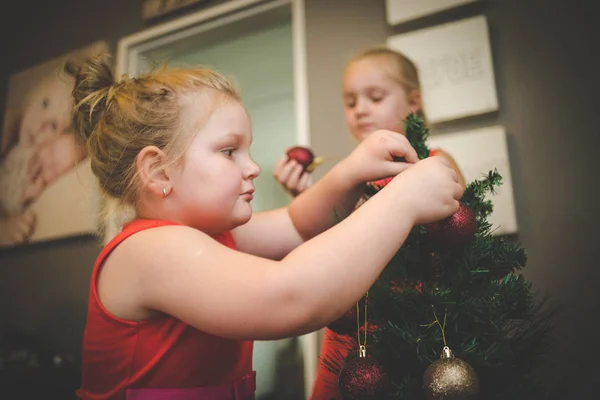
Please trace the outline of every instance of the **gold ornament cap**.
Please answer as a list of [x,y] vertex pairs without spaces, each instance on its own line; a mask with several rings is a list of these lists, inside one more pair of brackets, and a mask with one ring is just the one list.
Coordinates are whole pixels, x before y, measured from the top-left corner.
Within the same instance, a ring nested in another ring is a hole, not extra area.
[[448,346],[444,346],[440,358],[442,359],[446,359],[455,358],[455,357],[452,351]]

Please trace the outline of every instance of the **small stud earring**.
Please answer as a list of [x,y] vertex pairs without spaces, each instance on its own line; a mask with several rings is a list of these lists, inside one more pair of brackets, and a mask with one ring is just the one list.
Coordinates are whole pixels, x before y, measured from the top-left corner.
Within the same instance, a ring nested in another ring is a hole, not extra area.
[[164,186],[162,189],[164,199],[165,198],[166,198],[168,194],[167,191],[167,190]]

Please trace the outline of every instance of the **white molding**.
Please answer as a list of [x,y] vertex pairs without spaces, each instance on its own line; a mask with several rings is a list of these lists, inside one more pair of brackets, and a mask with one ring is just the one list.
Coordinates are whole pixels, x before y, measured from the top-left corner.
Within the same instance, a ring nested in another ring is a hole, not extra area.
[[264,2],[269,0],[232,0],[221,4],[210,7],[152,27],[124,37],[118,41],[116,66],[115,71],[117,76],[127,73],[129,69],[127,63],[127,56],[131,48],[142,43],[150,41],[161,36],[167,35],[203,22],[216,17],[240,10],[244,8]]
[[[234,0],[206,9],[197,12],[130,35],[123,38],[118,42],[115,75],[119,77],[124,74],[133,74],[137,69],[138,53],[170,42],[182,39],[193,34],[208,30],[223,24],[245,18],[270,9],[287,4],[291,4],[292,26],[294,82],[294,92],[297,144],[310,146],[309,122],[308,89],[306,39],[305,0]],[[255,5],[245,11],[240,11],[233,15],[219,19],[218,21],[203,23],[205,21],[243,9]],[[200,25],[195,29],[193,25]]]
[[305,0],[292,0],[292,25],[294,84],[297,140],[298,144],[310,146],[309,121],[308,88],[307,66],[306,33]]
[[[310,141],[309,125],[310,120],[309,115],[306,37],[305,0],[292,0],[292,28],[294,83],[295,111],[297,143],[301,145],[310,146]],[[300,338],[302,346],[303,359],[304,365],[304,376],[305,398],[309,400],[316,377],[318,365],[319,349],[319,340],[318,331],[304,335]]]
[[138,53],[143,52],[188,38],[188,37],[214,29],[227,24],[246,19],[252,16],[257,15],[275,8],[282,7],[290,4],[291,0],[270,0],[252,7],[241,10],[231,14],[227,14],[217,19],[212,19],[209,21],[177,31],[167,35],[162,35],[150,41],[138,44],[135,48]]

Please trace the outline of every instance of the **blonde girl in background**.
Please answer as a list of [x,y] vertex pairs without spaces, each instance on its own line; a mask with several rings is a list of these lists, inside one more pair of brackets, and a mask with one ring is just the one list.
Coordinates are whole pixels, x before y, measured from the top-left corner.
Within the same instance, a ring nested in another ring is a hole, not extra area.
[[[399,133],[403,138],[404,132],[404,120],[411,112],[417,113],[426,119],[426,114],[423,108],[420,83],[417,67],[408,57],[401,53],[385,47],[376,47],[360,52],[351,58],[344,69],[342,83],[342,96],[345,113],[345,121],[350,132],[359,144],[370,138],[378,130],[385,130]],[[325,329],[319,365],[311,400],[340,399],[337,387],[337,376],[328,369],[323,361],[328,358],[345,359],[354,342],[347,336]],[[285,156],[278,160],[274,169],[274,176],[290,194],[300,194],[309,187],[309,176],[296,161],[290,160]],[[465,181],[454,159],[441,149],[433,149],[430,154],[442,159],[456,171],[461,187],[465,188]]]

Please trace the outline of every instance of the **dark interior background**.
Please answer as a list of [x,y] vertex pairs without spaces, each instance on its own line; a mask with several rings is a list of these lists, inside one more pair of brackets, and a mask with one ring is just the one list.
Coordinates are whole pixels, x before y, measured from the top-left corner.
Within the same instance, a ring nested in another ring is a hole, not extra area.
[[[600,72],[597,18],[591,11],[592,2],[581,0],[484,0],[393,28],[386,25],[384,0],[306,0],[308,68],[312,145],[320,154],[346,154],[354,145],[344,126],[339,90],[340,76],[344,61],[355,51],[370,45],[383,43],[389,35],[482,13],[488,18],[500,108],[496,113],[433,127],[434,134],[499,124],[507,129],[519,231],[518,239],[525,245],[529,259],[525,273],[536,291],[549,294],[563,305],[564,312],[556,319],[556,342],[545,370],[548,386],[556,399],[597,399],[600,353],[596,340],[599,335],[599,254],[597,198],[598,167],[596,154],[600,143],[598,120]],[[10,328],[33,333],[56,352],[78,355],[86,308],[90,271],[100,248],[95,237],[78,237],[0,251],[0,332]],[[141,18],[142,0],[119,1],[31,0],[7,4],[0,15],[0,46],[3,56],[0,65],[0,110],[4,110],[8,77],[13,73],[98,40],[107,40],[114,53],[119,38],[152,26]]]

